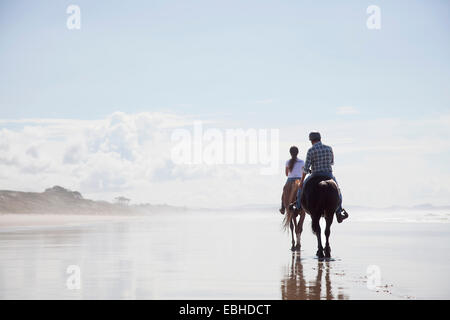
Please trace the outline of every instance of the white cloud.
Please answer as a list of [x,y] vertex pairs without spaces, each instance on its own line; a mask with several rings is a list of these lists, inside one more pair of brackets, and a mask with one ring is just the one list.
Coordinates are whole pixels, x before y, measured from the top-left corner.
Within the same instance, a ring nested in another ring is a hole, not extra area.
[[302,158],[310,146],[307,137],[310,128],[316,128],[321,132],[324,142],[333,146],[336,160],[335,172],[344,194],[344,203],[363,205],[382,206],[424,203],[447,204],[450,190],[450,171],[447,166],[450,155],[450,116],[420,120],[382,119],[333,122],[327,123],[319,122],[280,128],[280,166],[279,175],[265,176],[260,174],[260,167],[248,165],[175,165],[171,159],[171,134],[173,129],[192,125],[192,119],[171,114],[153,113],[128,114],[117,112],[104,119],[91,121],[63,119],[59,120],[34,119],[20,120],[1,120],[3,127],[0,131],[0,189],[39,191],[56,184],[82,192],[85,196],[97,199],[111,200],[118,195],[124,195],[136,202],[167,203],[176,205],[201,206],[216,206],[278,203],[284,179],[283,172],[283,163],[289,156],[289,146],[298,144]]
[[[224,197],[219,193],[211,194],[210,184],[209,180],[214,179],[222,186],[227,183],[222,180],[239,178],[240,174],[237,169],[228,167],[175,165],[171,160],[171,133],[174,128],[192,125],[192,120],[188,117],[181,117],[173,114],[151,113],[129,114],[117,112],[105,119],[89,121],[62,119],[58,120],[46,119],[2,120],[4,127],[0,132],[0,169],[2,173],[1,189],[11,189],[31,191],[41,191],[48,187],[56,184],[80,191],[88,197],[110,200],[119,194],[125,194],[136,202],[168,203],[180,205],[214,205]],[[191,199],[204,198],[203,203],[194,203]],[[19,129],[16,124],[23,124]],[[8,128],[12,123],[14,128]]]

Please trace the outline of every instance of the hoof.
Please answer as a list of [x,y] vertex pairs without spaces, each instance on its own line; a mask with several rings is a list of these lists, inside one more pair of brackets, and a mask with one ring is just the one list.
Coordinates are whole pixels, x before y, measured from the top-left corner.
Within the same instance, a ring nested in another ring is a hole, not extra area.
[[294,249],[297,248],[293,245],[290,250],[293,252],[297,250]]
[[316,254],[316,255],[319,259],[323,259],[324,257],[323,250],[318,250]]
[[331,250],[330,248],[326,248],[324,249],[325,257],[327,258],[331,258]]
[[299,252],[301,247],[301,246],[302,245],[298,244],[295,246],[295,250],[293,250]]

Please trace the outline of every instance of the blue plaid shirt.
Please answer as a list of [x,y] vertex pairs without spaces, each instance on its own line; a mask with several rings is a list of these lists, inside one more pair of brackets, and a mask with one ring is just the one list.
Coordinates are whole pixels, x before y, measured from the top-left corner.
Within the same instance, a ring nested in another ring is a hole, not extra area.
[[320,142],[317,142],[308,150],[304,167],[303,171],[307,173],[322,172],[332,172],[332,165],[334,165],[334,157],[333,152],[331,147],[324,145]]

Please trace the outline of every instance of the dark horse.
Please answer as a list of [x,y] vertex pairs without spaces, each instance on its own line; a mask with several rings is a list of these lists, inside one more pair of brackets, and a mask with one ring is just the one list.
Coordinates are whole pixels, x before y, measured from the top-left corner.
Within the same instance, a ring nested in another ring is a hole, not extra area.
[[[336,183],[328,177],[322,176],[316,176],[309,179],[307,183],[303,187],[301,198],[301,207],[312,217],[312,231],[317,236],[318,246],[318,250],[316,254],[319,259],[331,257],[331,249],[329,244],[330,228],[333,221],[334,215],[339,203],[339,192]],[[321,240],[321,230],[319,222],[321,217],[324,217],[326,221],[326,226],[325,231],[326,241],[325,248],[323,248]]]

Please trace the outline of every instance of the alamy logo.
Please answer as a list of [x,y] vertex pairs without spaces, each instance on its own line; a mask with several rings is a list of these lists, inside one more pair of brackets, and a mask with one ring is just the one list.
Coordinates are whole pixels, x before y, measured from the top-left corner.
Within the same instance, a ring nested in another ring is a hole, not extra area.
[[67,18],[66,25],[69,30],[77,30],[81,29],[81,11],[79,6],[77,5],[69,5],[67,8],[66,13],[71,15]]
[[372,265],[368,266],[366,271],[367,275],[367,288],[370,290],[375,290],[380,286],[381,282],[381,271],[379,266],[375,265]]
[[193,130],[181,129],[177,129],[172,132],[171,138],[173,145],[171,149],[171,159],[176,164],[198,165],[203,164],[207,165],[240,164],[261,165],[260,173],[264,175],[278,174],[279,136],[279,129],[242,129],[240,128],[223,130],[214,128],[203,129],[203,125],[201,121],[195,121],[193,125]]
[[381,28],[381,8],[375,5],[369,5],[371,6],[367,7],[366,13],[370,15],[366,21],[366,25],[369,30],[380,30]]
[[66,285],[69,290],[77,290],[81,289],[81,268],[77,265],[69,265],[66,270],[66,273],[69,274],[69,275],[66,281]]

